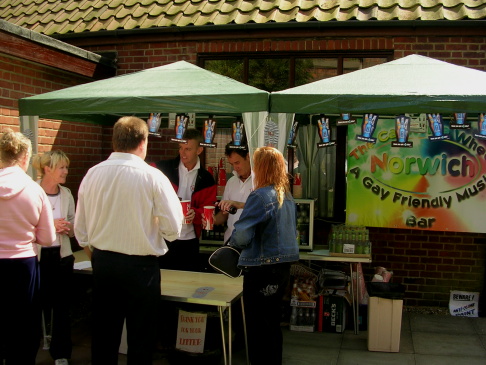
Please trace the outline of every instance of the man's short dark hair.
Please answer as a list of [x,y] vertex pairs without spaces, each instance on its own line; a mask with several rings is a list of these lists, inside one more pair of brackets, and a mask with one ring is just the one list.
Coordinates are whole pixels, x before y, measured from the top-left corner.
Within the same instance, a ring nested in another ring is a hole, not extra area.
[[242,158],[246,158],[247,157],[249,153],[248,146],[246,145],[239,146],[244,148],[231,148],[229,147],[233,144],[231,142],[225,145],[225,155],[229,157],[230,157],[232,153],[236,153],[242,157]]
[[187,128],[183,136],[183,139],[188,140],[196,140],[198,143],[199,144],[203,142],[203,138],[202,134],[199,130],[192,128],[188,129]]

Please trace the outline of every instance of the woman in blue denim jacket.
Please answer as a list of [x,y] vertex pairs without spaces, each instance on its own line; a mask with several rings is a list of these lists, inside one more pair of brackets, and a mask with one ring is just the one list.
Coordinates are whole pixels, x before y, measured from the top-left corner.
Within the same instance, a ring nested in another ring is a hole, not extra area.
[[263,147],[256,150],[253,157],[254,191],[249,195],[240,218],[235,225],[228,245],[242,249],[239,264],[244,270],[243,294],[245,309],[250,361],[252,365],[264,364],[269,365],[282,363],[282,333],[280,328],[282,299],[289,282],[291,263],[299,260],[299,250],[296,238],[296,205],[291,195],[285,161],[282,154],[275,148]]

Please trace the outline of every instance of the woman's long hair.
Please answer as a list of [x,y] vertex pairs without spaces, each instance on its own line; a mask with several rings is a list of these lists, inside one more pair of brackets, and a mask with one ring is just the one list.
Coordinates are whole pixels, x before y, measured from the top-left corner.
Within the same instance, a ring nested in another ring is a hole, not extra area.
[[261,147],[256,149],[253,155],[254,188],[256,189],[268,186],[273,185],[277,193],[277,199],[279,203],[279,206],[282,206],[285,195],[290,194],[290,187],[285,160],[281,152],[275,148],[271,147]]

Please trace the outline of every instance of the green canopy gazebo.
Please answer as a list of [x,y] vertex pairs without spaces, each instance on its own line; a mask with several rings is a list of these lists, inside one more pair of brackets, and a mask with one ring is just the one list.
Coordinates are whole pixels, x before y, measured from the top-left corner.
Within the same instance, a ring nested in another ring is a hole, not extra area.
[[19,99],[19,115],[24,116],[37,116],[43,118],[112,125],[122,115],[142,115],[146,117],[150,112],[169,113],[182,113],[180,112],[229,115],[264,111],[268,110],[268,97],[269,93],[201,68],[185,61],[180,61],[174,63],[97,81],[25,98]]
[[419,113],[448,113],[457,112],[478,113],[486,111],[486,72],[456,65],[419,55],[412,55],[379,65],[277,92],[270,94],[270,112],[312,114],[366,113],[368,112],[384,114]]

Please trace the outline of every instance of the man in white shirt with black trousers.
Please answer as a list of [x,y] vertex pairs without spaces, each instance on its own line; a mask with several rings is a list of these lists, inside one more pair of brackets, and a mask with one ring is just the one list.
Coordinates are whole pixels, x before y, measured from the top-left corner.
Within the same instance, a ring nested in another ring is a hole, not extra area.
[[92,365],[117,365],[123,325],[126,318],[128,346],[128,364],[152,364],[152,354],[155,347],[161,290],[160,285],[161,280],[158,258],[168,252],[166,241],[172,241],[179,236],[184,218],[180,202],[167,177],[157,169],[148,165],[144,160],[147,154],[148,126],[143,120],[135,117],[121,117],[114,126],[112,142],[114,151],[107,160],[96,165],[88,171],[79,188],[74,228],[77,240],[92,259],[93,277],[93,296]]

